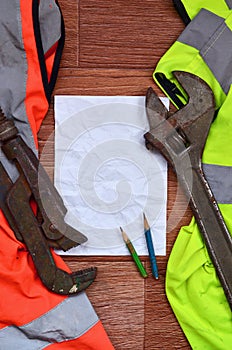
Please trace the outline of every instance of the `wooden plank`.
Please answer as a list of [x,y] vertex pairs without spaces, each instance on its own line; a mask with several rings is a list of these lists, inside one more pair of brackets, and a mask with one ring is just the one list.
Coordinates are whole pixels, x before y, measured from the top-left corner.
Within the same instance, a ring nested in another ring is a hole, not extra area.
[[164,285],[165,285],[165,266],[159,265],[161,273],[158,281],[150,279],[146,281],[145,312],[145,345],[144,349],[147,350],[156,349],[154,350],[173,349],[184,349],[186,350],[191,349],[188,342],[184,336],[169,305],[166,297]]
[[[170,0],[145,0],[141,2],[137,0],[124,1],[120,0],[58,0],[64,16],[66,31],[66,42],[54,95],[145,95],[147,88],[152,85],[156,92],[161,94],[160,90],[155,85],[152,78],[152,73],[157,62],[178,36],[184,27]],[[182,193],[178,188],[175,176],[169,168],[168,174],[167,235],[167,256],[157,257],[160,277],[158,281],[153,280],[148,257],[141,257],[150,275],[147,280],[142,279],[130,257],[114,257],[110,256],[102,257],[63,257],[73,271],[93,265],[98,266],[98,274],[96,280],[87,291],[88,295],[108,334],[116,350],[191,349],[170,307],[165,295],[165,277],[168,258],[181,225],[187,225],[191,217],[191,212]],[[53,180],[54,158],[54,106],[52,101],[49,111],[41,127],[39,134],[39,148],[42,162],[50,176]]]
[[66,1],[64,0],[60,0],[59,3],[64,18],[65,28],[65,44],[63,53],[62,58],[61,66],[70,68],[71,67],[77,67],[79,64],[79,46],[80,48],[79,41],[79,0],[70,0]]
[[[144,349],[144,288],[145,280],[139,274],[133,261],[122,261],[108,262],[100,261],[95,259],[94,264],[98,269],[97,277],[95,281],[87,291],[88,296],[103,324],[112,342],[117,350],[129,350],[136,349],[140,350]],[[78,270],[86,267],[86,262],[75,262],[67,258],[64,258],[72,270]]]
[[152,78],[152,69],[131,70],[129,69],[105,69],[94,68],[90,69],[71,69],[73,70],[62,69],[60,72],[58,82],[57,80],[55,94],[85,95],[145,95],[148,87],[152,85],[156,89],[157,89]]
[[[182,344],[186,350],[188,345],[166,299],[164,289],[167,257],[161,257],[157,258],[159,268],[160,278],[156,283],[151,276],[148,258],[144,256],[143,260],[147,266],[150,276],[144,285],[134,266],[123,257],[116,258],[112,257],[105,257],[98,261],[92,257],[73,258],[64,258],[74,270],[93,264],[98,266],[99,270],[97,279],[88,291],[89,296],[107,331],[114,345],[116,350],[127,349],[149,350],[167,348],[171,344]],[[123,80],[127,85],[124,92],[129,95],[142,94],[141,90],[151,82],[150,70],[84,69],[61,69],[59,79],[56,86],[55,94],[112,94],[120,94]],[[181,225],[188,223],[191,214],[182,191],[177,198],[177,185],[175,176],[170,169],[168,175],[168,213],[167,220],[168,224],[171,213],[176,219],[181,217],[181,221],[169,224],[167,240],[167,256],[169,255],[178,232]],[[41,150],[45,147],[41,155],[42,162],[51,177],[53,176],[54,140],[53,103],[39,133]],[[138,296],[138,300],[133,298],[128,302],[133,294]],[[141,321],[134,325],[134,319]],[[125,281],[121,276],[126,276]],[[95,80],[99,82],[94,85]],[[170,325],[172,330],[170,333]]]
[[[149,0],[140,1],[132,0],[128,1],[118,0],[114,1],[108,0],[84,0],[80,2],[80,67],[127,68],[143,68],[154,67],[159,59],[174,41],[184,26],[182,22],[175,12],[172,2],[167,0],[158,2]],[[168,18],[172,19],[168,27],[167,22]]]

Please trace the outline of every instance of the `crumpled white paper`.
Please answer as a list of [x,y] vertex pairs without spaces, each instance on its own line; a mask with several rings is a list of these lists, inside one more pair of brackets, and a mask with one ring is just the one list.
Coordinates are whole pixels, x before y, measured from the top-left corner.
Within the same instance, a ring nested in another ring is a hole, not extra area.
[[[145,213],[151,228],[156,255],[166,255],[166,212],[167,190],[167,167],[166,162],[161,155],[147,150],[145,146],[143,134],[149,129],[145,108],[145,97],[139,96],[55,96],[55,175],[54,182],[68,210],[65,221],[88,237],[87,242],[62,254],[79,255],[127,255],[128,251],[122,238],[119,226],[123,228],[133,243],[139,255],[148,255],[143,227],[143,211]],[[164,103],[168,104],[168,99],[163,98]]]

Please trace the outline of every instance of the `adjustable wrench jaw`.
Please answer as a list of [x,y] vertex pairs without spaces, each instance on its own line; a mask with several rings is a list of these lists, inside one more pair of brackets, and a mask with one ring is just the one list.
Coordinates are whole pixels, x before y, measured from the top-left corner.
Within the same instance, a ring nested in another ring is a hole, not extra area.
[[152,89],[148,89],[146,104],[148,120],[151,128],[149,132],[144,135],[146,142],[147,148],[157,148],[172,166],[187,196],[206,246],[217,273],[231,309],[232,309],[232,237],[228,230],[212,192],[202,170],[201,157],[208,133],[215,114],[214,100],[212,90],[200,78],[185,72],[175,72],[176,77],[182,85],[189,97],[189,101],[182,109],[171,115],[169,115],[167,111]]
[[[4,153],[11,162],[18,168],[19,175],[14,184],[0,161],[0,207],[3,211],[6,218],[17,239],[25,243],[33,261],[38,274],[44,285],[50,290],[58,294],[67,295],[75,294],[87,288],[95,279],[97,270],[94,266],[83,270],[70,273],[58,268],[49,247],[55,247],[65,251],[86,241],[87,239],[83,234],[77,231],[65,222],[66,209],[62,200],[36,156],[19,135],[13,121],[6,118],[0,111],[0,137],[1,147]],[[37,205],[37,210],[40,214],[38,219],[31,206],[31,198]]]
[[[147,92],[146,101],[146,107],[147,115],[150,127],[150,131],[144,135],[148,144],[152,144],[162,152],[169,162],[173,165],[174,162],[178,162],[186,157],[190,158],[192,162],[199,164],[209,130],[211,124],[215,113],[214,100],[212,92],[205,82],[200,79],[200,78],[184,72],[174,72],[174,74],[185,90],[189,97],[188,103],[180,110],[170,115],[167,110],[153,90],[150,87]],[[165,151],[169,144],[170,147],[169,152]]]

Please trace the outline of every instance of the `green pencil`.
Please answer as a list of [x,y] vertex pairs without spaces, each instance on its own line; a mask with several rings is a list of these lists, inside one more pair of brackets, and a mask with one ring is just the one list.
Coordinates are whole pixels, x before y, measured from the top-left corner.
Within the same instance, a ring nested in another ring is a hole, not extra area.
[[137,253],[132,243],[127,235],[123,230],[120,226],[120,228],[124,242],[125,242],[128,249],[139,271],[142,277],[146,278],[148,275]]

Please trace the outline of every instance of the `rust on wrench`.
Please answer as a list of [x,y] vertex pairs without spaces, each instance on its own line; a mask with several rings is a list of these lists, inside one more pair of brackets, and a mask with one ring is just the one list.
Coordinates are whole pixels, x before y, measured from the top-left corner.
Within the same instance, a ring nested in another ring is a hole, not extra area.
[[150,131],[144,135],[146,142],[148,148],[153,147],[159,150],[172,166],[177,175],[178,179],[189,199],[189,202],[211,258],[231,309],[232,309],[232,238],[228,230],[216,201],[202,170],[202,163],[201,158],[205,143],[215,112],[213,93],[207,84],[198,77],[185,72],[174,72],[175,75],[189,97],[188,103],[181,109],[170,115],[151,87],[148,89],[146,99],[146,110],[148,119],[150,126]]
[[[49,247],[55,247],[63,250],[67,250],[88,240],[83,234],[77,231],[66,223],[64,219],[67,211],[62,200],[36,156],[23,140],[14,124],[13,120],[8,119],[0,112],[0,133],[1,149],[10,161],[17,167],[19,175],[16,181],[12,182],[7,172],[0,161],[0,207],[5,215],[17,239],[24,242],[31,256],[39,276],[44,285],[50,290],[56,293],[66,295],[76,294],[85,289],[93,282],[96,276],[96,268],[92,267],[71,273],[69,273],[57,267]],[[35,215],[31,205],[31,199],[37,204],[38,217]]]

